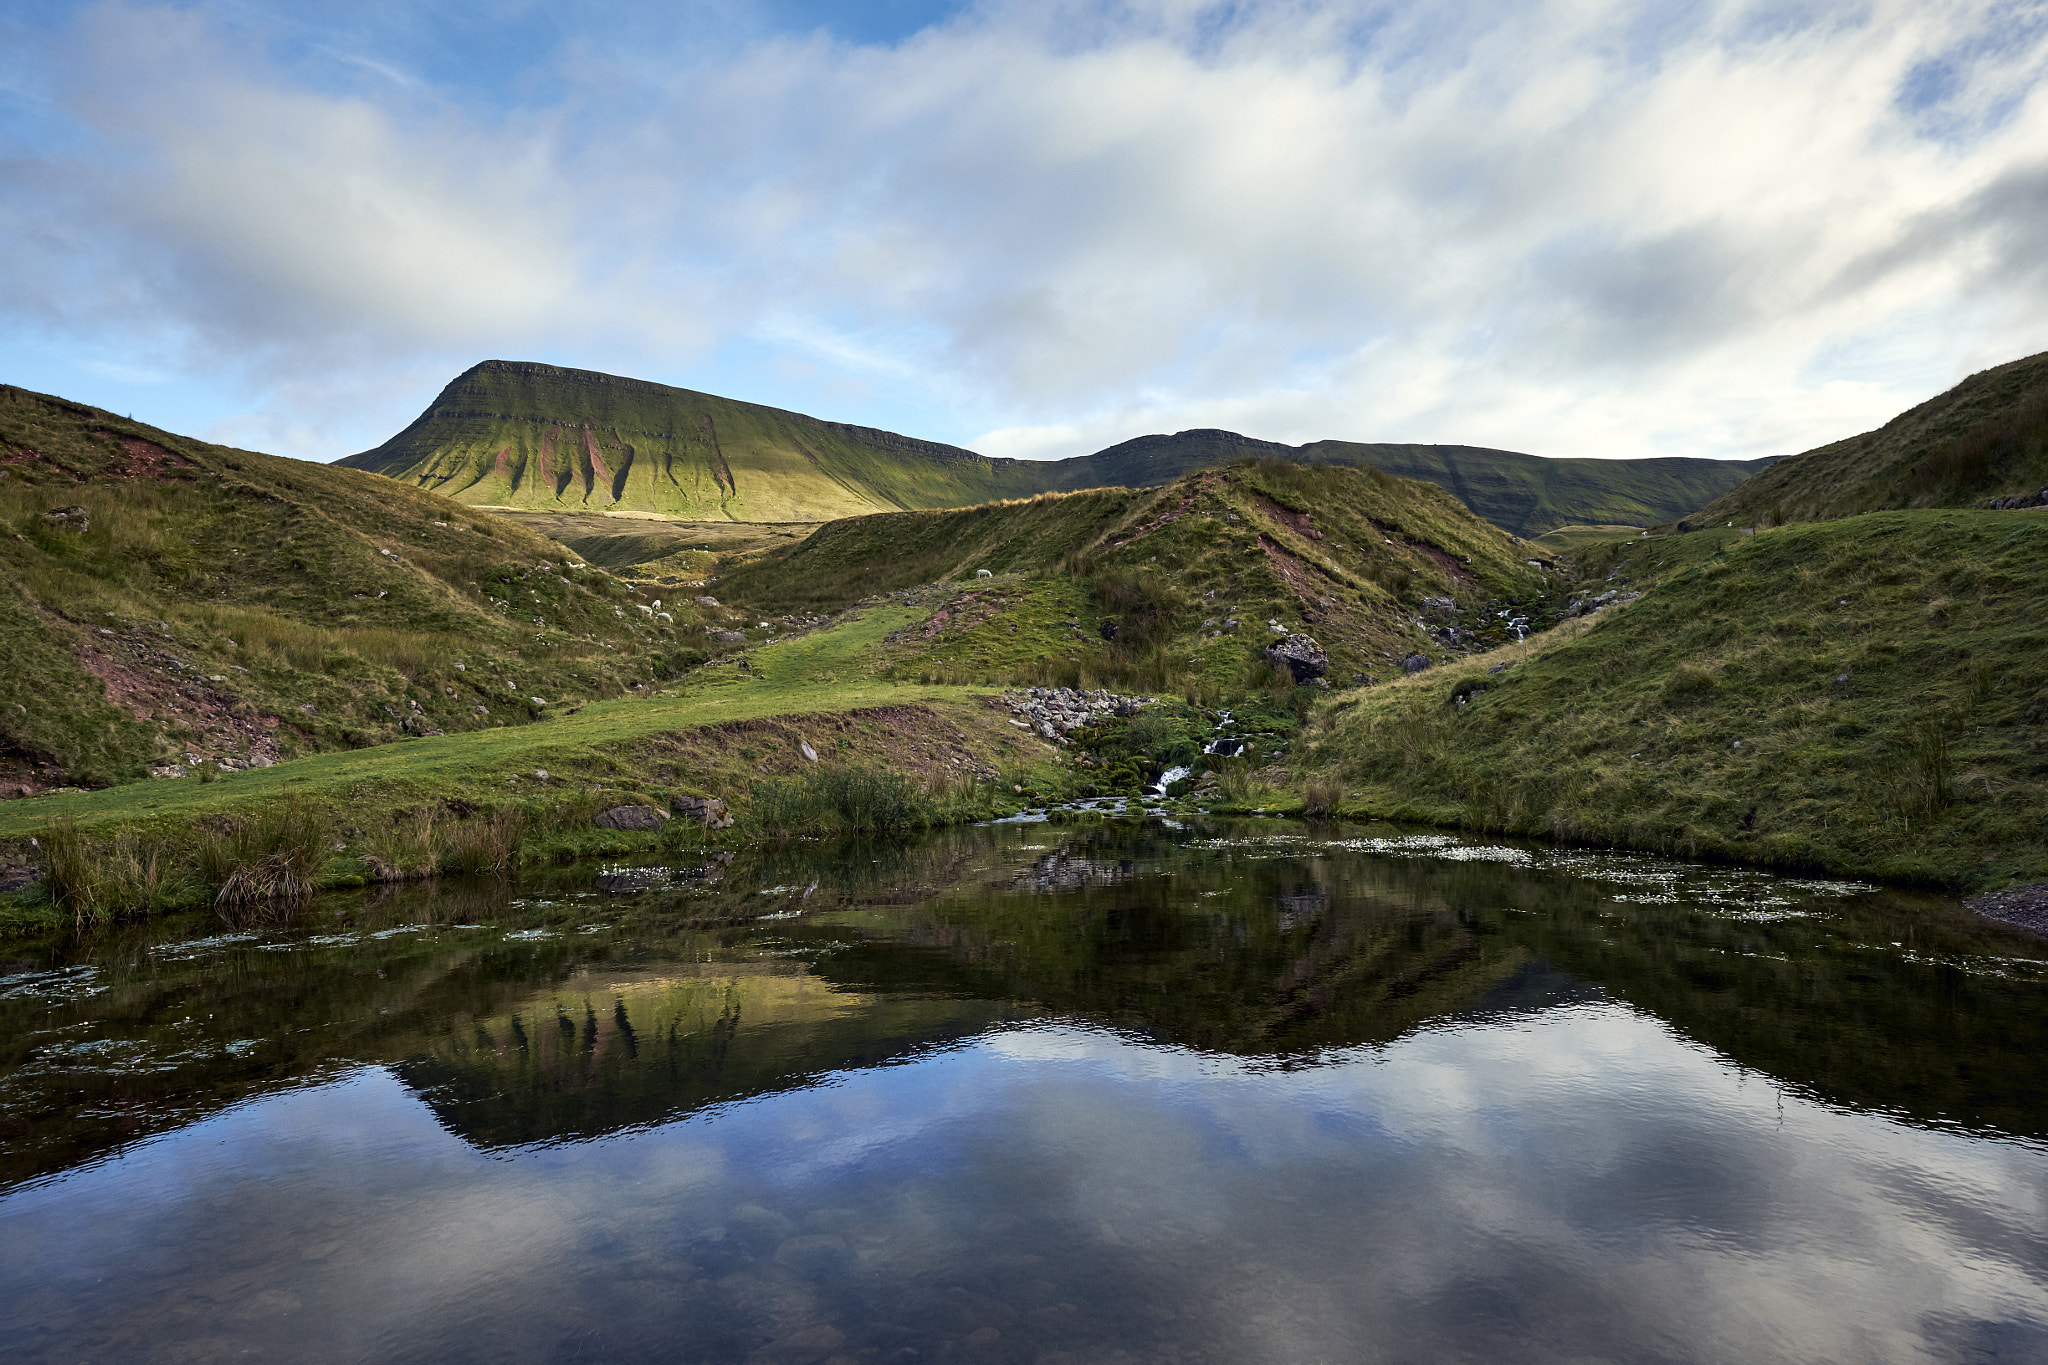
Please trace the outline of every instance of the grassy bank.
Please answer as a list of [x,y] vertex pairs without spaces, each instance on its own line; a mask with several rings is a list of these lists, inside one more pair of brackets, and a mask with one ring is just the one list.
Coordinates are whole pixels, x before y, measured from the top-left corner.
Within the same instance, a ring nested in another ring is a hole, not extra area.
[[677,793],[725,799],[741,821],[727,838],[757,838],[871,827],[824,774],[888,773],[898,813],[882,826],[941,824],[1017,807],[1024,794],[1064,789],[1051,747],[1017,730],[989,697],[959,687],[900,685],[874,677],[873,660],[883,637],[915,616],[897,609],[875,611],[838,629],[761,648],[747,666],[707,669],[686,685],[638,699],[591,702],[570,714],[525,726],[416,739],[220,775],[217,780],[155,780],[0,804],[0,856],[46,865],[53,834],[82,850],[96,871],[76,881],[100,888],[79,903],[43,896],[0,913],[0,931],[47,930],[79,915],[189,904],[216,895],[222,882],[204,871],[215,851],[287,809],[308,813],[324,834],[310,878],[318,886],[403,878],[498,861],[489,851],[516,830],[523,856],[550,859],[631,853],[703,836],[702,828],[676,819],[660,832],[599,830],[590,823],[595,812],[622,803],[666,806]]
[[1972,887],[2048,877],[2048,629],[2038,612],[2048,593],[2048,513],[1894,512],[1746,534],[1726,530],[1596,545],[1578,565],[1583,593],[1642,593],[1526,643],[1338,700],[1317,716],[1309,768],[1343,784],[1342,809],[1446,825]]

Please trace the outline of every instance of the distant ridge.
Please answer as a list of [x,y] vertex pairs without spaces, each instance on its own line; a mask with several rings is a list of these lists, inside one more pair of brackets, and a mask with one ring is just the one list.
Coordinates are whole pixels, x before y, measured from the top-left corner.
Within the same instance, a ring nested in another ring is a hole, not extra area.
[[1630,461],[1554,459],[1468,446],[1321,441],[1296,447],[1211,428],[1140,436],[1087,456],[1043,462],[985,456],[959,447],[636,379],[532,362],[488,360],[459,375],[415,421],[382,445],[339,461],[476,505],[548,510],[637,511],[695,520],[820,521],[881,511],[955,507],[1036,494],[1107,486],[1156,487],[1196,469],[1250,457],[1375,467],[1446,487],[1482,517],[1522,537],[1573,523],[1653,524],[1675,520],[1731,489],[1766,463],[1674,458]]

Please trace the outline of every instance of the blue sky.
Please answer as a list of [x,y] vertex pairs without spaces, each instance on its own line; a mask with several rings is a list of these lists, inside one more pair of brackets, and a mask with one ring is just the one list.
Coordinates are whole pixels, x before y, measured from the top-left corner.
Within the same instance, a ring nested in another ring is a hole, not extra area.
[[1554,455],[1735,457],[1788,452],[1872,426],[1975,369],[2048,348],[2048,2],[1386,4],[1340,0],[914,3],[59,4],[16,0],[0,21],[0,377],[213,439],[324,460],[378,443],[477,359],[532,358],[624,373],[1024,457],[1075,455],[1145,432],[1220,425],[1268,438],[1472,442]]

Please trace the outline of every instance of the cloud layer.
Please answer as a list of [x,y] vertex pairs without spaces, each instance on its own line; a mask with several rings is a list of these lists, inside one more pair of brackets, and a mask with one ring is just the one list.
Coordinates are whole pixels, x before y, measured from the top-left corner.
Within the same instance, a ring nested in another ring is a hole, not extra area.
[[457,40],[359,20],[350,29],[253,29],[231,10],[95,7],[19,32],[0,168],[0,297],[17,340],[92,366],[218,391],[215,431],[325,457],[381,440],[457,369],[487,355],[545,356],[1024,455],[1075,455],[1143,431],[1218,424],[1265,437],[1464,441],[1560,455],[1780,454],[1872,425],[1973,370],[2048,346],[2048,8],[2038,4],[1654,5],[1586,0],[1470,7],[1142,0],[1118,5],[984,5],[888,43],[612,13],[462,62]]

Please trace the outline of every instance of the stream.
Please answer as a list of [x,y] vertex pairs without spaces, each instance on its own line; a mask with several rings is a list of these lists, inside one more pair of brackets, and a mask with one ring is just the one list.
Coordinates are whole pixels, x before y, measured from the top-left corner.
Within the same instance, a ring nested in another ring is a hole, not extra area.
[[656,868],[638,895],[599,892],[592,864],[323,897],[286,922],[233,928],[197,916],[136,925],[0,962],[0,1350],[10,1362],[99,1360],[908,1362],[1971,1361],[2048,1359],[2048,941],[1978,919],[1950,897],[1397,827],[1193,818],[993,825],[898,842],[784,846]]

